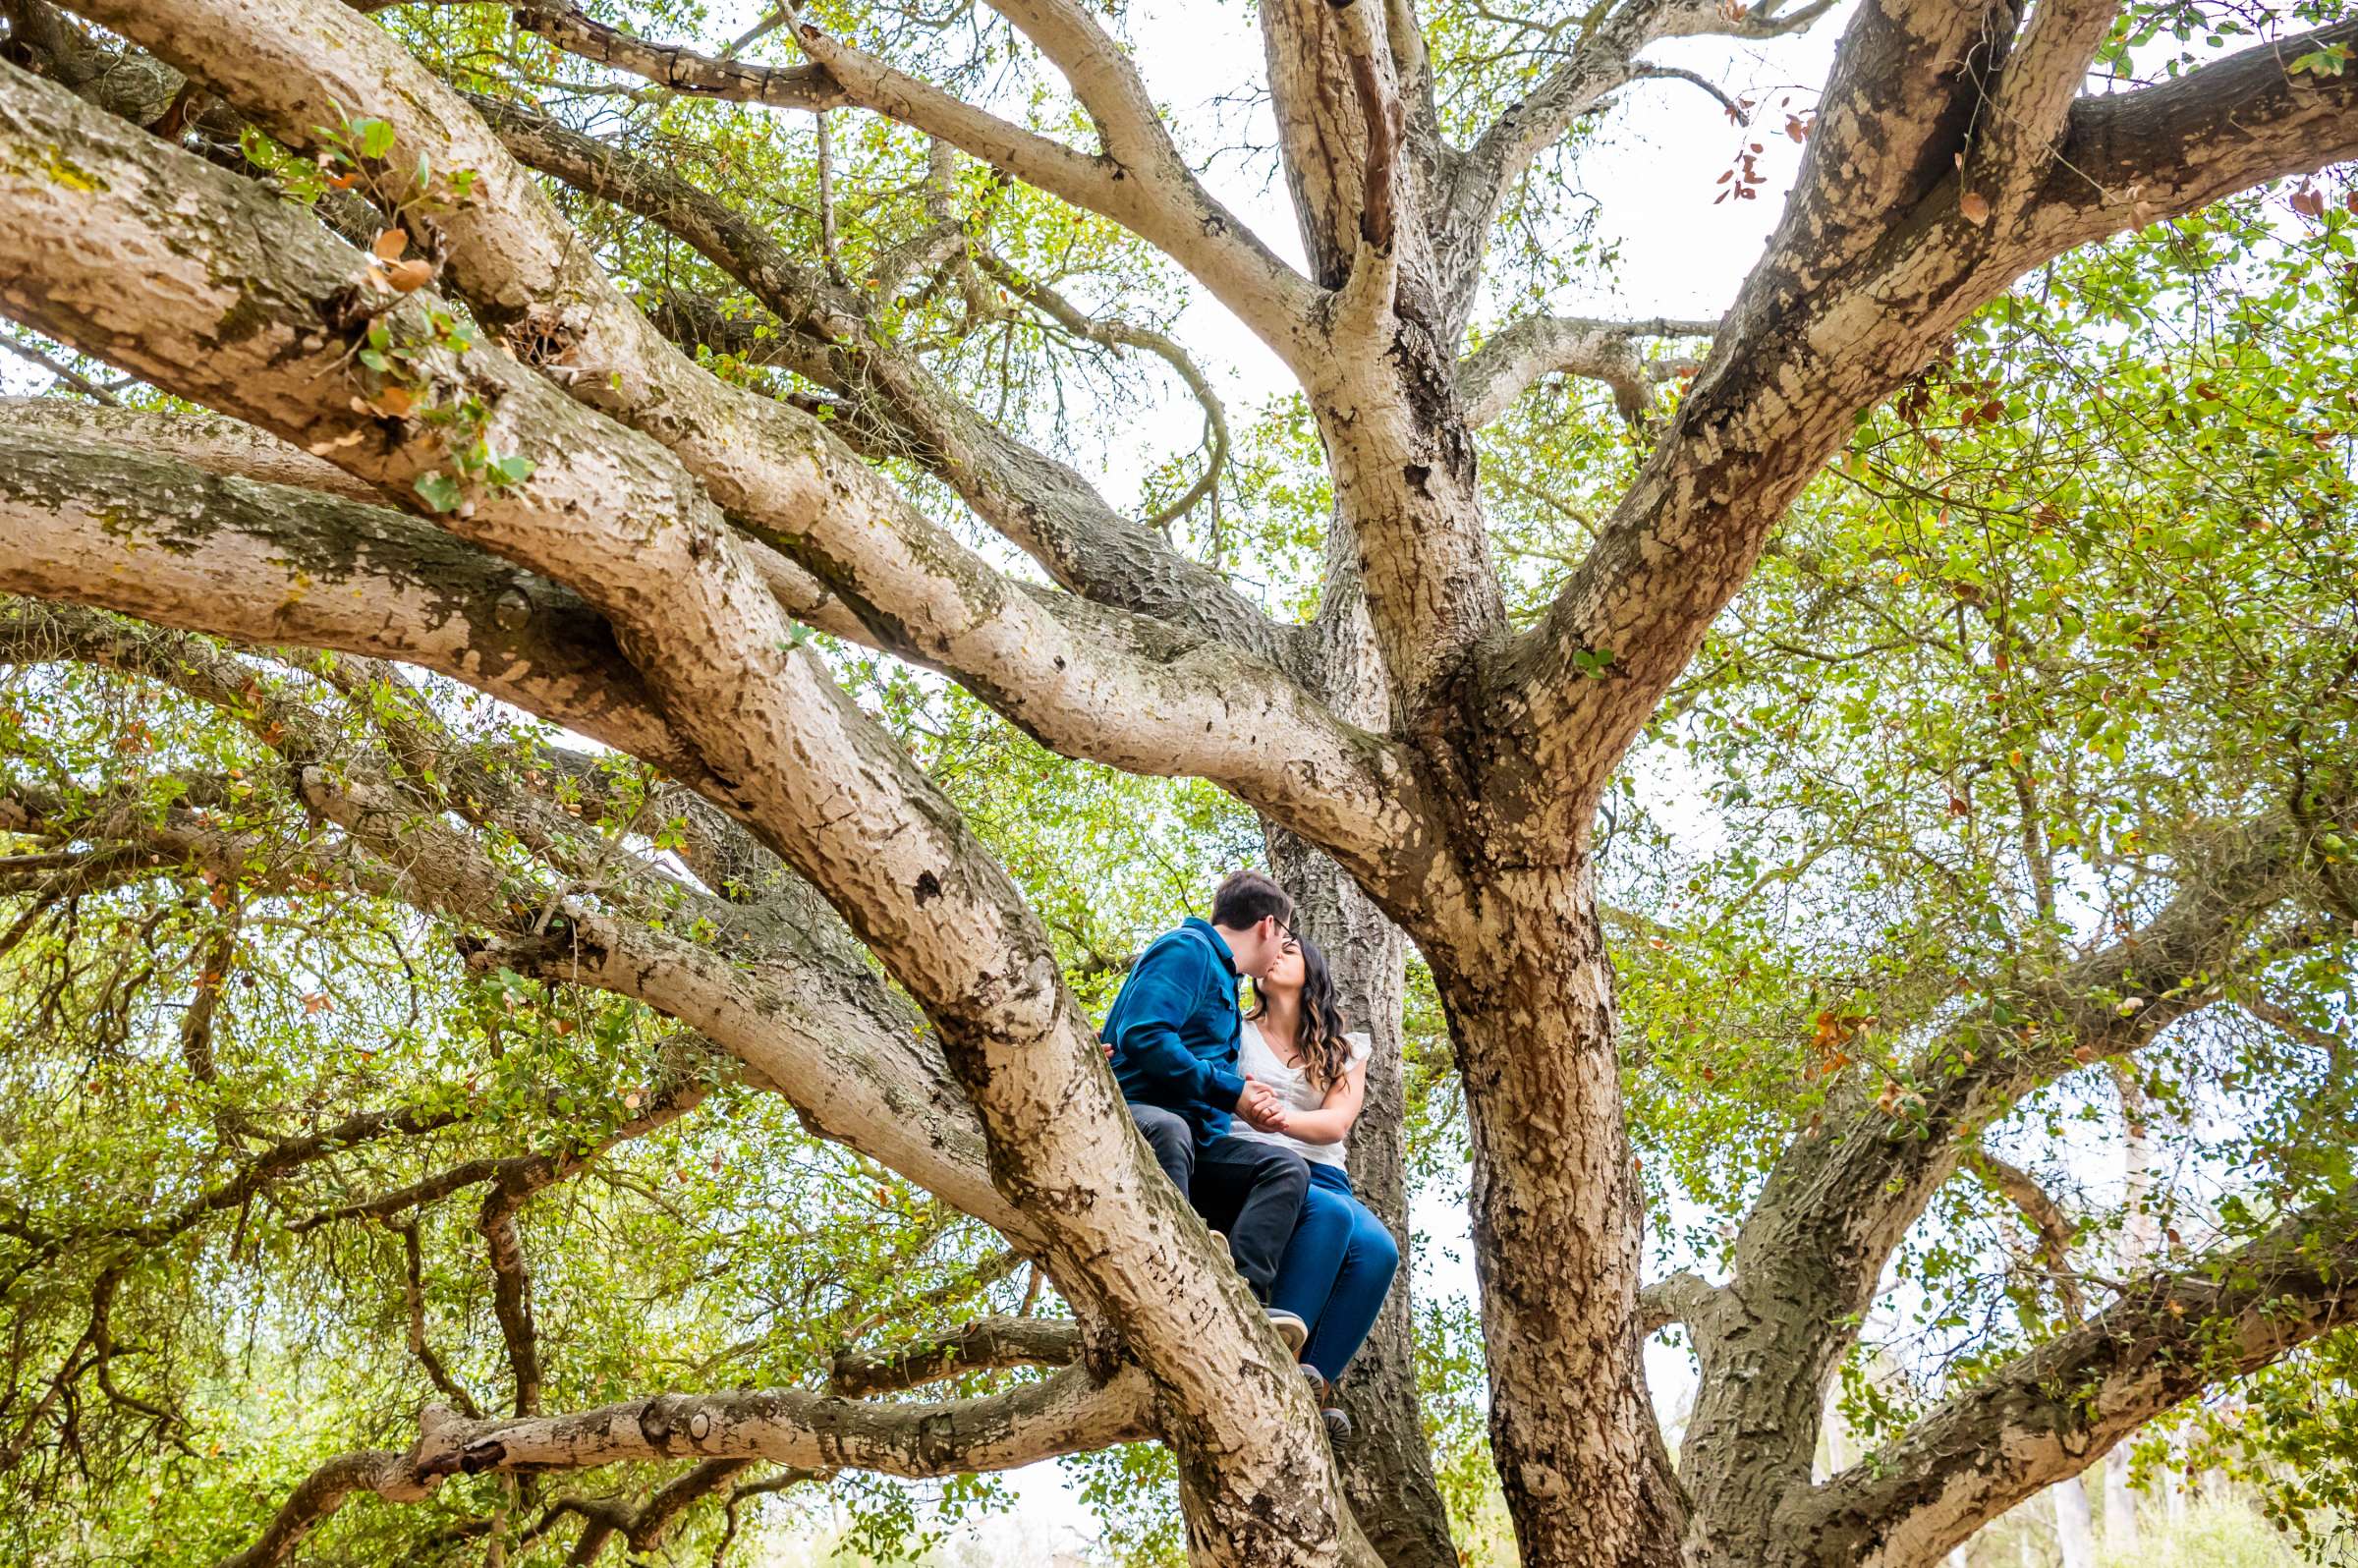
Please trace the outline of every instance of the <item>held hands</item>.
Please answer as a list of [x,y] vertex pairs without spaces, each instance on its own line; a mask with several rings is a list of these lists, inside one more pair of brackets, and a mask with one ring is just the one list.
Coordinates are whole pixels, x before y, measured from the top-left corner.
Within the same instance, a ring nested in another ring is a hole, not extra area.
[[1254,1127],[1264,1133],[1285,1134],[1290,1130],[1291,1111],[1276,1090],[1248,1076],[1245,1089],[1234,1109]]

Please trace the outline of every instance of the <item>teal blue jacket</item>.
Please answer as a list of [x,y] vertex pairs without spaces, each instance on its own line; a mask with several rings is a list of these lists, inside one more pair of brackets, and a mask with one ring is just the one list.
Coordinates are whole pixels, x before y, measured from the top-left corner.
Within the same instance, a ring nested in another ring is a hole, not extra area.
[[1227,943],[1207,921],[1193,918],[1151,943],[1133,966],[1100,1033],[1125,1098],[1177,1112],[1191,1124],[1199,1147],[1225,1137],[1245,1082],[1236,1070],[1242,1022],[1238,999],[1239,974]]

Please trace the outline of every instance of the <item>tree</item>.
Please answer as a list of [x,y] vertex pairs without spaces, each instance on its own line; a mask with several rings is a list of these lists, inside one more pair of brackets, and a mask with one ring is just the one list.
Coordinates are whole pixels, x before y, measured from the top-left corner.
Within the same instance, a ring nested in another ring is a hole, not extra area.
[[[1495,225],[1547,195],[1548,155],[1674,35],[1767,37],[1821,22],[1832,5],[1627,0],[1546,26],[1373,4],[1266,4],[1266,81],[1307,269],[1291,267],[1208,193],[1106,23],[1060,0],[1009,0],[955,62],[928,28],[781,13],[802,63],[647,38],[560,5],[436,24],[331,3],[78,0],[72,15],[18,0],[0,88],[0,308],[50,340],[204,411],[23,408],[11,417],[0,588],[258,646],[294,644],[432,669],[646,763],[674,788],[695,888],[574,848],[550,790],[603,788],[590,764],[465,763],[425,717],[373,709],[351,745],[211,645],[69,610],[25,610],[45,645],[171,687],[246,722],[348,855],[351,883],[464,924],[474,970],[612,992],[672,1019],[836,1141],[994,1229],[1052,1277],[1082,1326],[1056,1349],[991,1339],[983,1355],[1071,1368],[969,1406],[849,1408],[789,1394],[670,1396],[581,1415],[541,1415],[513,1333],[514,1419],[430,1410],[413,1445],[333,1459],[299,1486],[247,1560],[273,1561],[353,1491],[414,1501],[454,1474],[529,1474],[654,1458],[954,1474],[1152,1434],[1177,1458],[1191,1552],[1201,1562],[1449,1562],[1394,1313],[1355,1399],[1370,1440],[1338,1471],[1287,1358],[1135,1140],[1042,921],[909,750],[841,687],[814,634],[940,673],[1050,750],[1137,773],[1209,779],[1263,814],[1276,860],[1346,962],[1350,1010],[1378,1024],[1377,1102],[1396,1103],[1403,940],[1416,944],[1444,1012],[1468,1122],[1492,1450],[1526,1562],[1922,1562],[2217,1378],[2258,1369],[2347,1318],[2335,1278],[2356,1241],[2331,1199],[2137,1287],[1926,1413],[1869,1463],[1812,1484],[1821,1405],[1889,1258],[2000,1108],[2079,1065],[2135,1049],[2211,995],[2211,976],[2316,876],[2348,802],[2332,771],[2219,838],[2122,942],[2010,972],[1914,1039],[1892,1094],[1846,1076],[1772,1165],[1732,1252],[1733,1283],[1641,1288],[1642,1183],[1625,1112],[1614,977],[1599,916],[1595,822],[1617,768],[1828,455],[2022,274],[2077,248],[2358,153],[2349,22],[2330,7],[2125,92],[2081,91],[2165,28],[2249,32],[2228,7],[1868,3],[1850,18],[1770,247],[1720,321],[1506,320],[1469,346]],[[1072,208],[1109,251],[1175,265],[1260,338],[1300,383],[1327,472],[1326,571],[1309,620],[1284,624],[982,408],[940,364],[990,323],[1160,357],[1199,391],[1203,377],[1167,334],[1092,314],[993,245],[990,227]],[[728,180],[760,160],[716,133],[707,183],[536,106],[528,88],[586,60],[629,80],[642,109],[706,98],[902,127],[900,190],[851,244],[829,140],[814,147],[806,224],[785,239]],[[1477,432],[1553,372],[1606,379],[1641,425],[1643,450],[1574,569],[1518,622],[1493,560]],[[188,780],[192,804],[122,821],[93,867],[37,794],[13,808],[84,876],[202,854],[218,780]],[[1704,1388],[1674,1470],[1646,1394],[1641,1340],[1670,1318],[1695,1335]],[[114,1360],[102,1274],[94,1312],[28,1432]],[[1357,1150],[1362,1189],[1398,1223],[1400,1146],[1383,1124]],[[1054,585],[1005,572],[938,517],[933,484]],[[1711,338],[1673,400],[1637,343]],[[497,1175],[480,1223],[500,1269],[504,1200],[556,1171],[545,1163]],[[1010,55],[1062,83],[1047,99],[990,75]],[[319,668],[330,690],[386,692],[385,681],[340,659]],[[661,288],[615,284],[650,249]]]

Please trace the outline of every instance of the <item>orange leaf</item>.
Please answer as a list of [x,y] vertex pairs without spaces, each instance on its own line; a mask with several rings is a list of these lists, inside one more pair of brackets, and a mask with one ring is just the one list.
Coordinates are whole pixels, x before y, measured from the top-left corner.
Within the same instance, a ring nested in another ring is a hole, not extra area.
[[432,270],[431,264],[421,258],[415,258],[389,266],[385,273],[386,281],[395,292],[405,294],[417,291],[431,280]]
[[1988,222],[1991,210],[1987,197],[1977,192],[1967,191],[1960,198],[1960,212],[1968,221],[1980,227]]
[[386,228],[376,238],[371,247],[371,252],[378,259],[389,262],[399,259],[407,246],[407,236],[400,228]]

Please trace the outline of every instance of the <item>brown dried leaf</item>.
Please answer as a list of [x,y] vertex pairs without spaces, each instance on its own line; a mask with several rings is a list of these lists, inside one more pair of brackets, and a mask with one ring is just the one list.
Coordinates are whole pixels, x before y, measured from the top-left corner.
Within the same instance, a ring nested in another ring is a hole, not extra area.
[[421,258],[415,258],[388,266],[385,274],[387,282],[395,292],[405,294],[417,291],[431,281],[432,269],[431,264]]
[[376,238],[371,247],[371,253],[381,260],[391,262],[399,259],[407,246],[407,236],[401,229],[396,227],[384,229]]
[[1977,192],[1967,191],[1960,196],[1960,211],[1966,220],[1978,226],[1985,225],[1989,220],[1991,209],[1987,197]]

